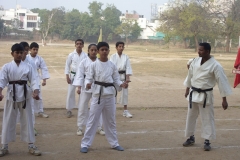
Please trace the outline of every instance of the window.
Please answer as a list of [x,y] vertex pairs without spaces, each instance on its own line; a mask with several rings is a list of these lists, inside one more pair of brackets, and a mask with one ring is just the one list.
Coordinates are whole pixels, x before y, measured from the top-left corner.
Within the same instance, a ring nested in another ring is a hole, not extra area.
[[25,16],[25,13],[19,13],[19,16]]
[[36,23],[34,22],[27,22],[27,28],[36,28]]
[[37,16],[27,16],[27,20],[37,20]]

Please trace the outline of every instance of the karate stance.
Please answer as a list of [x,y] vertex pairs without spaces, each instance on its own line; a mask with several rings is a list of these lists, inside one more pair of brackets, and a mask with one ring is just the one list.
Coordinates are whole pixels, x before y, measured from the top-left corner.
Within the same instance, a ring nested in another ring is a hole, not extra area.
[[[131,64],[129,58],[126,54],[123,53],[124,47],[124,42],[118,42],[117,41],[116,46],[117,53],[111,55],[110,60],[112,62],[117,66],[118,72],[120,76],[120,81],[128,83],[132,81],[130,81],[130,77],[132,74],[132,69]],[[119,98],[119,103],[124,106],[123,116],[128,118],[132,118],[132,113],[131,115],[127,108],[128,102],[128,88],[123,88],[121,92],[120,99]]]
[[[1,138],[2,148],[0,151],[0,156],[3,156],[9,153],[8,148],[8,143],[15,141],[16,137],[16,123],[18,111],[20,112],[21,140],[29,144],[29,153],[37,156],[41,155],[41,153],[34,144],[35,140],[33,125],[32,114],[32,110],[30,102],[30,96],[32,95],[34,99],[39,100],[39,86],[37,82],[35,74],[33,74],[34,70],[29,64],[23,62],[22,59],[23,50],[24,50],[23,46],[19,44],[14,44],[11,49],[11,53],[14,59],[13,61],[8,63],[3,66],[0,75],[0,102],[3,98],[2,91],[7,85],[6,102],[4,108],[2,126],[2,133]],[[28,85],[28,81],[31,85],[32,90]]]
[[[92,87],[92,92],[93,96],[92,97],[89,115],[84,136],[81,143],[81,148],[80,152],[87,153],[88,149],[91,145],[95,136],[101,114],[102,114],[103,124],[106,136],[105,136],[108,141],[113,149],[120,151],[124,150],[118,143],[116,127],[115,113],[116,109],[115,102],[115,97],[116,91],[114,85],[121,87],[127,88],[129,84],[121,82],[120,80],[117,68],[111,61],[108,61],[109,47],[108,43],[104,42],[99,42],[97,46],[98,53],[100,54],[100,59],[94,62],[90,65],[89,74],[88,72],[86,76],[86,88],[91,89]],[[93,89],[92,86],[93,81],[94,82]]]
[[87,57],[87,54],[82,51],[82,49],[84,46],[84,42],[82,39],[78,39],[75,41],[75,45],[76,49],[75,48],[74,52],[70,53],[67,58],[65,68],[66,80],[69,85],[68,86],[68,90],[66,102],[67,116],[68,118],[72,117],[72,111],[70,111],[74,108],[76,108],[75,94],[76,86],[72,85],[73,82],[77,71],[77,69],[81,61]]
[[[39,45],[35,42],[34,42],[30,44],[30,54],[27,55],[28,60],[32,61],[36,65],[38,72],[38,77],[43,80],[42,82],[42,86],[46,86],[46,80],[50,78],[49,74],[48,69],[45,62],[43,58],[38,55]],[[38,117],[42,117],[47,118],[50,116],[45,113],[44,114],[43,105],[41,90],[41,84],[39,83],[40,92],[39,95],[40,100],[36,101],[35,99],[34,102],[34,110]],[[41,69],[41,73],[40,75],[40,71]]]
[[228,107],[228,105],[226,96],[230,95],[232,92],[226,76],[222,67],[210,54],[211,50],[211,47],[209,43],[200,43],[198,52],[199,56],[193,60],[189,68],[188,75],[184,83],[187,88],[186,89],[185,98],[186,96],[189,102],[186,124],[185,136],[189,137],[183,144],[185,147],[193,145],[195,143],[195,139],[194,135],[196,126],[196,121],[199,114],[200,114],[202,123],[202,130],[201,137],[205,139],[204,146],[205,151],[211,151],[210,140],[216,139],[215,126],[213,101],[214,103],[213,94],[213,88],[217,82],[220,93],[222,97],[222,106],[225,111]]
[[[80,94],[80,98],[78,106],[78,115],[77,124],[78,128],[77,133],[78,136],[82,136],[83,134],[83,126],[85,126],[89,115],[88,106],[88,104],[92,96],[92,89],[86,90],[84,81],[85,81],[86,74],[89,72],[90,65],[97,60],[98,60],[96,56],[97,52],[97,45],[95,44],[90,44],[88,47],[88,57],[82,60],[77,70],[77,72],[74,80],[73,85],[78,87],[77,93]],[[102,128],[102,117],[100,116],[98,128],[97,133],[99,133],[101,135],[105,135],[105,133]],[[94,84],[93,82],[92,85]]]

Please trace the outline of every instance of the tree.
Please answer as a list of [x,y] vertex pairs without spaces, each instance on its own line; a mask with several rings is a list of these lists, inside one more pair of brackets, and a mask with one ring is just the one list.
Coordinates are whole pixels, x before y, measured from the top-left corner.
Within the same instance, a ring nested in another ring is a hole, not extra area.
[[[115,32],[118,34],[119,34],[123,37],[125,37],[126,43],[127,46],[128,44],[128,39],[133,33],[135,37],[136,36],[140,34],[140,30],[137,30],[141,27],[139,27],[137,22],[135,20],[127,19],[122,19],[122,24],[116,28]],[[138,26],[139,28],[136,27]]]
[[5,32],[4,20],[0,19],[0,38],[2,38]]
[[175,1],[171,3],[173,4],[169,7],[170,9],[166,11],[161,15],[160,20],[162,24],[158,30],[163,31],[163,32],[169,34],[167,35],[172,35],[179,36],[185,39],[189,37],[194,37],[195,45],[195,51],[199,50],[198,49],[198,38],[206,34],[206,35],[212,32],[213,30],[213,23],[211,15],[209,14],[209,10],[203,6],[200,0],[188,0],[190,1],[185,0],[183,1]]

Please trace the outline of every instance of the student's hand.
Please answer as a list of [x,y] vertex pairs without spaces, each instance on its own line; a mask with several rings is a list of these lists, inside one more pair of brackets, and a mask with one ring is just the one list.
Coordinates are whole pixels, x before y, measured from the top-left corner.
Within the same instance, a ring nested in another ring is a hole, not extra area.
[[32,95],[33,98],[37,100],[39,100],[40,99],[39,94],[39,90],[34,90],[33,94]]
[[87,89],[91,89],[92,83],[88,83],[86,86]]
[[81,94],[81,87],[78,87],[77,92],[77,94]]
[[190,88],[186,88],[185,97],[186,99],[189,93]]
[[67,74],[66,79],[68,84],[71,84],[71,80]]
[[124,82],[128,83],[132,82],[128,79]]
[[4,97],[1,93],[0,95],[0,100],[1,102]]
[[46,84],[46,79],[44,79],[42,83],[42,86],[45,86]]
[[226,98],[227,97],[224,97],[222,102],[222,106],[225,111],[228,107],[228,104]]
[[123,88],[128,88],[128,84],[124,82],[125,83],[123,83],[119,86]]

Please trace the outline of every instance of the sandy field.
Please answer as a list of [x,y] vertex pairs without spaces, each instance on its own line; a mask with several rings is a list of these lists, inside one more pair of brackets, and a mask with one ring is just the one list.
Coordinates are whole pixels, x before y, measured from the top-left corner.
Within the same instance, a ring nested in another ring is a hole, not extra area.
[[[36,118],[36,127],[39,133],[36,139],[36,144],[43,153],[42,157],[36,157],[32,156],[27,153],[27,145],[19,140],[20,128],[18,125],[16,142],[9,144],[10,154],[3,158],[6,159],[65,159],[73,160],[80,159],[146,159],[150,160],[159,159],[167,160],[184,159],[184,160],[197,159],[226,160],[224,159],[239,160],[240,156],[239,150],[240,146],[240,140],[239,136],[240,130],[240,120],[239,116],[240,102],[240,91],[239,87],[234,89],[232,95],[228,97],[229,109],[225,111],[221,108],[221,99],[217,85],[214,89],[217,139],[211,142],[213,148],[211,152],[204,152],[202,148],[204,140],[200,137],[201,131],[201,122],[199,119],[196,135],[196,145],[186,148],[182,148],[182,143],[186,140],[184,136],[185,123],[187,111],[187,102],[184,97],[185,89],[183,82],[187,74],[186,62],[191,58],[199,56],[189,49],[166,48],[152,45],[130,45],[125,48],[125,53],[129,55],[131,60],[134,75],[131,78],[131,83],[129,87],[129,111],[135,116],[131,119],[122,117],[122,107],[117,103],[117,112],[116,117],[119,142],[126,150],[123,152],[118,152],[111,149],[103,136],[96,135],[94,142],[90,149],[89,153],[83,154],[79,153],[81,137],[76,135],[77,109],[74,110],[74,116],[71,118],[66,118],[65,113],[65,108],[67,88],[64,72],[65,63],[67,55],[74,50],[74,42],[72,43],[53,44],[46,46],[40,46],[39,55],[43,57],[49,69],[51,78],[47,82],[47,86],[42,88],[45,112],[51,116],[47,119],[41,118]],[[234,76],[231,72],[235,61],[236,53],[227,54],[221,53],[213,53],[212,55],[221,63],[229,80],[230,85],[233,86]],[[10,48],[14,42],[4,42],[0,41],[0,66],[12,60],[10,52]],[[0,117],[2,118],[4,102],[0,102]],[[110,46],[111,54],[115,53],[115,48],[113,44]],[[85,44],[84,51],[86,51],[88,44]]]

